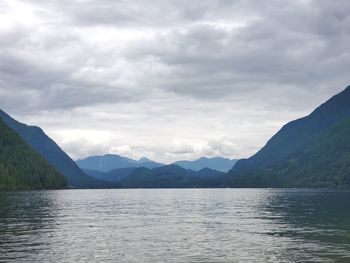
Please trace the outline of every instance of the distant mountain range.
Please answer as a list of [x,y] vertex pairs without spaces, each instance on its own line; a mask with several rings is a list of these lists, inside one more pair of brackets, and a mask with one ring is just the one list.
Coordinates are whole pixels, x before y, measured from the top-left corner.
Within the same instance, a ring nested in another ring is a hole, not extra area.
[[[166,165],[165,164],[156,162],[146,158],[141,158],[140,160],[136,160],[118,155],[112,154],[108,154],[104,155],[87,157],[86,159],[77,160],[76,163],[79,167],[83,169],[104,172],[108,172],[115,169],[136,167],[154,168]],[[182,168],[198,171],[204,168],[208,168],[219,171],[223,172],[227,172],[235,165],[236,161],[229,159],[220,157],[210,158],[203,157],[199,159],[191,161],[187,160],[182,161],[178,161],[172,164],[184,167]]]
[[67,185],[67,181],[65,177],[54,168],[17,134],[0,119],[0,190],[5,189],[5,190],[24,189],[54,189],[65,188]]
[[291,122],[285,125],[277,134],[273,136],[263,148],[256,154],[248,159],[238,161],[234,167],[228,174],[226,185],[230,187],[334,187],[341,188],[350,186],[350,86],[342,92],[329,100],[314,111],[308,116]]
[[127,176],[119,181],[118,182],[125,188],[196,188],[217,187],[221,187],[225,174],[208,168],[204,168],[199,171],[188,170],[176,165],[167,165],[165,166],[157,167],[152,169],[144,168],[138,168],[133,171]]
[[152,187],[155,188],[164,187],[169,188],[186,187],[184,188],[193,187],[218,187],[222,186],[223,180],[226,174],[212,169],[206,168],[196,171],[189,169],[185,169],[177,165],[171,165],[166,165],[153,168],[138,167],[120,168],[112,170],[108,172],[103,172],[94,170],[84,169],[84,172],[95,178],[112,182],[116,182],[122,186],[128,188],[148,188]]
[[93,156],[85,158],[86,159],[77,160],[76,163],[80,168],[85,169],[98,171],[103,172],[107,172],[116,169],[124,168],[139,167],[153,168],[165,165],[164,164],[158,163],[150,160],[146,158],[142,158],[139,160],[133,160],[133,159],[113,154],[108,154],[104,155],[98,156]]
[[[115,155],[94,156],[73,162],[65,152],[38,127],[25,125],[15,120],[0,109],[0,189],[41,189],[64,188],[67,184],[71,187],[80,188],[109,188],[114,187],[137,188],[178,188],[201,187],[305,187],[350,188],[350,86],[343,91],[327,101],[306,117],[291,122],[285,125],[278,133],[273,136],[261,150],[250,158],[238,161],[221,158],[203,158],[193,161],[180,161],[170,165],[166,165],[144,158],[136,160]],[[230,169],[228,173],[219,172]],[[85,170],[80,169],[77,164]]]
[[185,160],[183,161],[178,161],[173,164],[178,165],[186,169],[191,169],[197,171],[198,171],[204,168],[208,168],[219,171],[223,172],[227,172],[231,169],[232,169],[235,164],[238,161],[225,158],[219,157],[210,158],[202,157],[202,158],[192,161]]
[[97,179],[98,179],[110,182],[118,182],[121,180],[125,178],[129,175],[136,169],[138,169],[135,167],[129,167],[125,168],[120,168],[114,169],[110,171],[106,172],[96,171],[97,170],[83,169],[83,170],[85,173]]
[[14,131],[21,137],[38,153],[54,167],[67,178],[70,186],[76,188],[105,188],[118,187],[118,185],[114,185],[110,183],[93,178],[84,173],[65,152],[61,150],[59,146],[50,138],[45,134],[41,128],[34,126],[28,126],[17,121],[1,110],[0,111],[0,118]]

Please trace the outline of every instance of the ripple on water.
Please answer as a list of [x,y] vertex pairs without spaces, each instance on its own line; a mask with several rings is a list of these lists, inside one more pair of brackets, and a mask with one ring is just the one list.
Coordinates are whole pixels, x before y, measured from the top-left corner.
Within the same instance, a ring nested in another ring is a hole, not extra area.
[[319,262],[350,261],[350,210],[348,206],[350,199],[350,192],[320,190],[224,189],[136,189],[134,190],[75,190],[53,191],[13,192],[0,193],[0,261],[26,262],[30,261],[43,262],[205,262],[233,262],[237,261],[258,262],[297,262],[308,261]]

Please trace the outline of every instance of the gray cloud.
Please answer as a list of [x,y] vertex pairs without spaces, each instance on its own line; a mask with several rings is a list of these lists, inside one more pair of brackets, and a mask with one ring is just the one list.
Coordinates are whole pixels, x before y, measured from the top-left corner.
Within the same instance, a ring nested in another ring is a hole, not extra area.
[[253,153],[286,121],[302,116],[349,84],[348,69],[350,65],[350,2],[345,0],[247,1],[206,0],[202,1],[167,0],[145,1],[73,1],[5,0],[0,5],[0,104],[2,108],[21,120],[40,125],[75,158],[107,151],[138,157],[145,155],[163,161],[209,156],[245,157]]
[[[279,85],[282,89],[291,85],[304,88],[308,87],[314,88],[322,86],[328,81],[339,83],[347,81],[346,71],[349,65],[349,50],[346,44],[349,39],[348,29],[349,29],[348,17],[342,17],[341,21],[334,22],[336,10],[328,9],[315,12],[302,12],[303,16],[299,17],[292,15],[298,10],[288,11],[282,24],[280,12],[270,12],[245,27],[236,29],[229,29],[221,28],[216,25],[196,25],[183,29],[174,30],[164,34],[160,34],[146,44],[137,42],[129,54],[131,58],[152,56],[169,68],[169,74],[160,80],[158,75],[155,83],[177,93],[209,97],[235,95],[243,89],[245,91],[250,88],[254,90],[260,89],[258,83],[269,84],[260,86],[266,91],[266,86],[273,86],[271,93],[275,93],[275,86]],[[335,23],[331,30],[324,29],[324,16],[330,24]],[[285,13],[285,3],[280,3],[281,13]],[[304,24],[306,20],[310,20],[310,24]],[[299,20],[298,24],[293,20]],[[320,4],[319,9],[324,5]]]
[[[61,1],[42,1],[32,0],[31,2],[36,5],[45,7],[50,10],[55,12],[59,16],[64,16],[67,21],[84,26],[104,26],[133,27],[137,28],[144,27],[165,27],[182,25],[185,23],[191,23],[205,19],[215,19],[219,16],[226,19],[232,16],[231,10],[236,7],[237,0],[210,0],[194,1],[178,0],[174,1],[168,0],[162,0],[146,1],[142,0],[130,1],[121,0],[112,2],[108,0],[74,1],[65,0]],[[237,11],[236,16],[240,15]]]

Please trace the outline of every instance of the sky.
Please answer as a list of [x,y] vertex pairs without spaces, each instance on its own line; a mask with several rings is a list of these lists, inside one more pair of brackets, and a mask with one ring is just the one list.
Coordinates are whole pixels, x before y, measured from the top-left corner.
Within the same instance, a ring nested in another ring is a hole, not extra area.
[[169,163],[177,160],[221,156],[235,159],[249,157],[261,148],[273,134],[289,121],[303,116],[350,84],[350,1],[346,0],[191,0],[132,0],[0,0],[0,108],[21,122],[39,126],[73,158],[77,159],[92,155],[112,153],[138,159],[144,156],[159,161]]

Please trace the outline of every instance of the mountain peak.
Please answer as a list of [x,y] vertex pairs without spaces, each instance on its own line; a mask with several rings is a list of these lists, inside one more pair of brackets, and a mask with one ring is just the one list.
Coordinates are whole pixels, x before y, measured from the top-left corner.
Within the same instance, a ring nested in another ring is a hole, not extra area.
[[107,154],[100,156],[95,156],[98,157],[113,158],[123,158],[123,157],[117,154]]
[[138,167],[145,166],[143,167],[152,168],[157,167],[162,165],[161,163],[157,163],[144,157],[137,161],[133,159],[114,154],[104,154],[106,155],[92,156],[82,159],[77,160],[76,163],[80,168],[94,170],[103,172],[107,172],[116,169],[123,168]]
[[195,171],[199,171],[203,168],[208,168],[219,171],[223,172],[227,172],[228,171],[235,165],[236,161],[237,160],[231,160],[226,158],[218,157],[209,158],[207,157],[202,157],[198,159],[192,161],[184,160],[175,162],[174,164],[180,165],[182,167],[186,169],[190,169]]
[[153,161],[151,160],[146,157],[143,157],[139,159],[138,162],[141,163],[149,162]]

